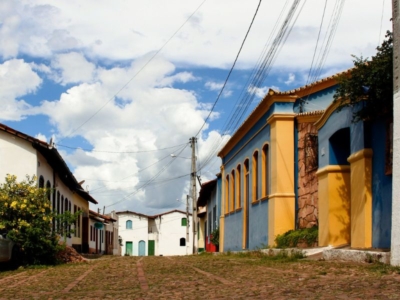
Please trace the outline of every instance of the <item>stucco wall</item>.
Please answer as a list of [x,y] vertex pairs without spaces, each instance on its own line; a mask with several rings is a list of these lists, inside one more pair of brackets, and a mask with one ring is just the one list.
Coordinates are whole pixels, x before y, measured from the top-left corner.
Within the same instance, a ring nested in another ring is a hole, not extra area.
[[390,248],[391,232],[392,199],[392,175],[385,175],[386,155],[386,121],[382,120],[374,123],[371,127],[371,136],[373,153],[372,168],[373,174],[372,172],[373,214],[373,247],[380,248]]
[[36,151],[37,150],[33,148],[31,143],[16,137],[4,132],[0,132],[0,182],[4,182],[4,180],[7,174],[13,175],[17,176],[17,182],[25,179],[27,175],[31,176],[33,175],[37,175],[37,169],[38,161]]
[[180,239],[183,238],[186,240],[186,226],[182,226],[181,219],[186,218],[186,214],[178,212],[171,212],[173,213],[164,214],[154,220],[158,229],[158,255],[181,255],[192,254],[193,245],[192,222],[192,218],[193,217],[189,216],[190,231],[189,229],[189,241],[186,241],[186,246],[180,246]]
[[[139,241],[145,241],[145,254],[147,257],[148,251],[148,218],[143,216],[139,216],[134,214],[118,214],[119,218],[119,226],[118,230],[121,237],[123,241],[122,242],[123,246],[122,247],[121,255],[125,255],[126,251],[126,242],[132,242],[133,247],[132,252],[132,256],[139,256]],[[126,229],[126,221],[132,220],[132,229]]]

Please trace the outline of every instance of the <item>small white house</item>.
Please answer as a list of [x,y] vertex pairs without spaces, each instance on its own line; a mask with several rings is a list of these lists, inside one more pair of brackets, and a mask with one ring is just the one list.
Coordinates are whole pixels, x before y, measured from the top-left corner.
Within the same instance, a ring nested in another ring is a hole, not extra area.
[[[148,221],[149,217],[143,214],[138,213],[130,211],[124,211],[122,212],[117,212],[118,218],[118,222],[119,226],[118,230],[121,241],[122,247],[121,251],[121,255],[140,256],[147,256],[149,251],[148,250],[149,245],[148,232]],[[154,244],[151,241],[150,244]]]
[[178,210],[173,210],[158,215],[150,216],[130,211],[117,212],[119,226],[118,231],[120,236],[122,247],[121,255],[145,256],[174,255],[185,255],[192,254],[193,246],[192,218],[189,213],[189,221],[185,212]]

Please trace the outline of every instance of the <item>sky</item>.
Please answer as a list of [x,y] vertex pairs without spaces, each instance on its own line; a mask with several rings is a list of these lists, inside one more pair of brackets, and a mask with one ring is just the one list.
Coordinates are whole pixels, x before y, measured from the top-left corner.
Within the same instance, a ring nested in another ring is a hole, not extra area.
[[[118,0],[58,0],[1,0],[0,5],[0,122],[29,135],[48,142],[51,138],[78,181],[85,180],[82,186],[100,203],[90,209],[105,208],[105,212],[130,210],[146,214],[156,214],[173,209],[185,210],[186,196],[189,192],[190,159],[192,150],[188,144],[191,137],[197,136],[196,158],[202,183],[214,179],[220,168],[220,159],[212,154],[229,139],[233,129],[226,131],[226,125],[243,94],[250,93],[253,97],[243,117],[247,116],[270,88],[282,91],[291,90],[309,83],[310,66],[322,65],[316,78],[329,76],[352,67],[353,56],[371,57],[391,26],[391,1],[379,0],[300,0],[291,28],[270,62],[267,75],[255,88],[247,85],[261,56],[268,52],[280,26],[294,1],[263,0],[232,72],[220,97],[218,96],[233,64],[258,6],[259,0],[191,0],[138,0],[134,1]],[[329,26],[337,2],[344,4],[333,32]],[[323,48],[331,31],[330,48]]]

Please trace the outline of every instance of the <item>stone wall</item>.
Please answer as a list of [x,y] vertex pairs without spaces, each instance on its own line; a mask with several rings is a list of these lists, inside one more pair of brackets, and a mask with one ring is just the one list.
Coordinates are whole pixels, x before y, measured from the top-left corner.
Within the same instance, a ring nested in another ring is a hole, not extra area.
[[304,123],[298,123],[297,127],[298,133],[298,199],[297,224],[297,228],[309,228],[315,225],[318,225],[318,180],[316,174],[318,167],[318,147],[317,130],[313,124],[315,122],[306,122]]

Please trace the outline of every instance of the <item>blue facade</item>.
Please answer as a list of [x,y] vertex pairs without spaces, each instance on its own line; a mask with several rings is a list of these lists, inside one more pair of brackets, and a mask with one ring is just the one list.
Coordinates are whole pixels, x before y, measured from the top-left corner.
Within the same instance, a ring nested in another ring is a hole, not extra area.
[[373,123],[362,122],[352,123],[353,110],[350,108],[346,108],[338,112],[333,112],[325,124],[318,132],[319,148],[319,169],[329,165],[349,165],[347,158],[352,154],[366,148],[371,148],[373,152],[372,161],[372,246],[375,248],[389,248],[391,236],[392,180],[392,176],[385,174],[386,159],[387,129],[387,122],[383,120],[374,121]]
[[391,232],[392,200],[392,175],[385,175],[385,161],[386,145],[387,125],[385,121],[381,120],[380,121],[374,122],[371,127],[371,137],[373,153],[372,169],[373,169],[372,179],[373,209],[373,214],[372,218],[373,226],[372,230],[373,236],[373,247],[378,248],[390,248]]

